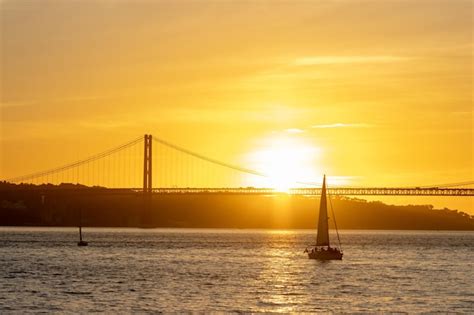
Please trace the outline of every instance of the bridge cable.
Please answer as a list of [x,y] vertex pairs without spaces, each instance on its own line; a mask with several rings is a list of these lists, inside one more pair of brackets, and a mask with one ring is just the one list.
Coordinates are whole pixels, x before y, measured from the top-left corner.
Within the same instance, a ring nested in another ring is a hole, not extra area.
[[[272,176],[258,171],[242,167],[228,163],[212,158],[203,155],[192,151],[157,137],[153,135],[153,140],[156,142],[176,150],[183,153],[190,155],[202,160],[231,169],[237,171],[249,174],[266,178],[272,178]],[[295,184],[301,184],[307,186],[320,186],[320,183],[307,182],[301,181],[294,181]]]
[[234,170],[254,175],[264,177],[270,177],[269,175],[253,170],[241,167],[231,164],[220,161],[216,159],[210,158],[200,154],[171,143],[161,139],[153,136],[153,140],[168,147],[172,148],[183,153],[190,155],[202,160],[215,164]]
[[51,174],[62,172],[82,165],[86,163],[92,162],[109,156],[124,149],[132,146],[142,141],[143,137],[141,135],[140,137],[121,145],[102,152],[100,153],[78,161],[58,167],[50,169],[21,176],[10,178],[5,181],[16,182],[28,179],[32,179]]

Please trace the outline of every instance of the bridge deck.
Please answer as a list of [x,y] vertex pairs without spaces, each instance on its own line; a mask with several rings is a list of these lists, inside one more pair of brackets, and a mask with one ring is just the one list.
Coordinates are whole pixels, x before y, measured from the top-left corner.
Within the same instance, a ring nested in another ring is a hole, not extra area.
[[[335,188],[328,188],[328,193],[334,195],[351,195],[355,196],[364,195],[394,195],[417,196],[474,196],[474,189],[466,188],[379,188],[375,187],[371,188],[362,188],[339,187]],[[283,192],[268,188],[158,188],[153,189],[153,193],[162,194],[233,194],[256,195],[280,194],[305,195],[321,195],[321,188],[295,188],[291,189],[287,192]]]
[[[376,187],[367,188],[345,187],[328,188],[328,193],[334,195],[359,196],[452,196],[474,196],[474,188],[436,188],[438,187],[424,188],[417,187],[413,188],[398,188]],[[171,195],[207,194],[238,195],[275,195],[280,194],[303,195],[321,195],[321,188],[295,188],[291,189],[287,192],[283,192],[270,188],[258,188],[248,187],[246,188],[156,188],[152,189],[152,194]],[[39,186],[31,187],[26,186],[24,188],[12,190],[1,190],[0,193],[26,191],[36,191],[47,194],[50,193],[72,193],[83,194],[106,195],[136,195],[144,193],[142,188],[106,188],[96,187],[92,188],[86,187],[57,187],[51,188]]]

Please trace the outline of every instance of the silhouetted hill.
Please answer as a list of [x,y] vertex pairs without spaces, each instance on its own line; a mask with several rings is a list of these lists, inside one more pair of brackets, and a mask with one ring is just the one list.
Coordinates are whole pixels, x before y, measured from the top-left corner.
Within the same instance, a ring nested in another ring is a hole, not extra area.
[[[276,228],[280,229],[315,228],[318,214],[319,198],[312,196],[293,196],[289,195],[267,196],[232,195],[154,195],[150,202],[150,211],[145,211],[145,201],[142,195],[125,190],[131,194],[116,194],[106,188],[96,187],[92,189],[84,186],[68,184],[58,186],[48,185],[37,186],[31,185],[16,185],[3,182],[0,186],[0,225],[35,226],[77,226],[79,222],[79,210],[82,208],[83,226],[101,226],[134,227],[140,226],[155,227],[229,228]],[[388,205],[381,202],[369,202],[359,199],[333,196],[332,200],[339,229],[399,229],[474,230],[474,217],[462,212],[447,209],[437,210],[430,205],[414,205],[400,206]],[[80,194],[84,190],[101,193]]]

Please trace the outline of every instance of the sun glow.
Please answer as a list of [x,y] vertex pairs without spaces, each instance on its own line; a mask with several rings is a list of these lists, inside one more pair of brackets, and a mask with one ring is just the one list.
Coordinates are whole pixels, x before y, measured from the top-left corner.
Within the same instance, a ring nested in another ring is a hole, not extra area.
[[281,192],[288,192],[290,188],[297,187],[304,187],[306,183],[310,183],[318,182],[321,172],[318,168],[319,160],[321,149],[304,142],[303,140],[286,137],[281,138],[273,138],[268,141],[266,145],[250,154],[248,158],[250,164],[255,169],[268,176],[265,178],[256,178],[252,180],[252,185],[258,187],[268,187],[273,188]]

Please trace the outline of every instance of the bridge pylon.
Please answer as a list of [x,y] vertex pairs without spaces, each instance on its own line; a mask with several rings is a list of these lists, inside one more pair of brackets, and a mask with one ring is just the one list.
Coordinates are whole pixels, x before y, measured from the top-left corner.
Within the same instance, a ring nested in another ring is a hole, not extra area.
[[143,206],[142,219],[141,226],[145,228],[147,227],[151,227],[150,223],[152,218],[152,135],[144,135],[144,148],[143,187]]
[[146,193],[151,193],[152,191],[152,135],[145,135],[144,138],[144,166],[143,187],[143,191],[146,195]]

